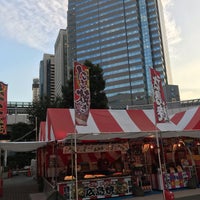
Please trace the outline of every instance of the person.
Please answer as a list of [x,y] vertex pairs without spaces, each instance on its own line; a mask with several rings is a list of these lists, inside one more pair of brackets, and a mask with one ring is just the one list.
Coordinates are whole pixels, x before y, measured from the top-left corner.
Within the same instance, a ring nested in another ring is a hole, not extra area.
[[120,156],[118,159],[114,161],[113,165],[113,169],[114,168],[116,172],[122,172],[124,168],[124,165]]
[[106,158],[106,153],[105,152],[101,152],[101,156],[99,160],[98,161],[97,166],[98,164],[98,169],[101,171],[108,171],[110,166],[109,160]]
[[[67,167],[67,173],[68,177],[70,175],[75,175],[75,169],[74,171],[75,167],[75,163],[73,161],[73,164],[71,158],[68,162]],[[73,171],[72,169],[73,167]]]

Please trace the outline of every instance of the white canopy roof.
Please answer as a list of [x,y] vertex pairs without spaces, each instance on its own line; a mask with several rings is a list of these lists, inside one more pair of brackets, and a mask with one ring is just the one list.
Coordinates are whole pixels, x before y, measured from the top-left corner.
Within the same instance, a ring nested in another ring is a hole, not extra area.
[[40,148],[46,145],[48,143],[46,142],[32,141],[34,142],[0,142],[0,149],[11,151],[18,152],[26,152],[36,150],[39,148]]

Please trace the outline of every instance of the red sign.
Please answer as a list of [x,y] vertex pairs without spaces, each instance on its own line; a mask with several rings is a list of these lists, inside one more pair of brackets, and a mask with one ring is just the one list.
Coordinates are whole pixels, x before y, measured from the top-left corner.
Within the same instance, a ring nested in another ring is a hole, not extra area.
[[87,124],[87,120],[89,115],[90,103],[90,98],[89,79],[89,69],[85,66],[77,62],[74,62],[74,100],[75,118],[75,124],[77,125],[86,126]]
[[151,73],[152,83],[154,95],[154,108],[156,123],[163,123],[167,121],[168,121],[167,107],[166,103],[162,86],[162,80],[161,80],[159,72],[151,68]]
[[0,134],[6,134],[7,132],[6,125],[7,127],[7,85],[2,82],[0,82]]

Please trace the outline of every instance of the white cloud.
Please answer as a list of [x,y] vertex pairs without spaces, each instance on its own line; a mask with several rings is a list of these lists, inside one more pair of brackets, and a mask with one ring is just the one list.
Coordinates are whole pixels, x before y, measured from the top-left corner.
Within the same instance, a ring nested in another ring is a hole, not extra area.
[[172,16],[169,10],[173,5],[173,0],[162,0],[162,2],[164,13],[165,24],[167,37],[169,49],[170,55],[176,56],[177,54],[177,53],[175,49],[175,45],[181,41],[181,31],[179,27],[177,27],[175,20]]
[[[67,10],[68,0],[30,0],[9,0],[11,1],[4,0],[0,0],[0,21],[1,25],[0,29],[1,33],[29,46],[43,51],[52,50],[52,44],[56,39],[59,29],[66,28],[67,24]],[[164,11],[165,22],[167,33],[167,37],[170,51],[174,56],[174,45],[181,41],[180,34],[180,30],[177,26],[169,11],[169,8],[174,5],[172,0],[162,0]]]
[[48,51],[53,51],[53,45],[56,39],[58,33],[60,29],[66,28],[67,24],[67,8],[68,0],[47,0],[49,1],[43,0],[9,0],[11,1],[4,0],[0,0],[0,22],[1,26],[0,29],[0,34],[7,36],[16,40],[21,43],[28,45],[31,47],[47,52]]

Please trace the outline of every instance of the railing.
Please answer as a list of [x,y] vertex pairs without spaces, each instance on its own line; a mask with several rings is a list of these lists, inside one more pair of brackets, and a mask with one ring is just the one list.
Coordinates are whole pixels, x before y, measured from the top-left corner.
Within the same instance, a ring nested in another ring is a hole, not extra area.
[[[31,106],[32,106],[32,102],[8,102],[7,106],[8,114],[28,114],[27,112],[27,108]],[[179,101],[173,102],[167,102],[168,109],[178,109],[181,111],[182,109],[186,109],[187,107],[196,106],[200,105],[200,99],[192,99],[190,100]],[[118,108],[116,108],[117,109],[152,109],[153,107],[153,105],[151,104],[148,104],[144,105],[136,105],[118,106]],[[112,108],[110,109],[114,109],[116,109],[115,108],[110,107]]]
[[11,101],[7,103],[7,107],[10,108],[19,108],[30,107],[32,104],[32,102],[11,102]]
[[[192,100],[177,101],[173,102],[167,102],[167,105],[168,109],[180,109],[184,108],[183,109],[187,107],[191,107],[200,105],[200,99],[194,99]],[[135,105],[127,106],[127,109],[153,109],[153,104],[148,104],[144,105]]]
[[51,184],[48,180],[43,177],[43,185],[44,183],[43,188],[43,192],[47,195],[45,196],[50,196],[48,195],[55,191],[55,186]]

